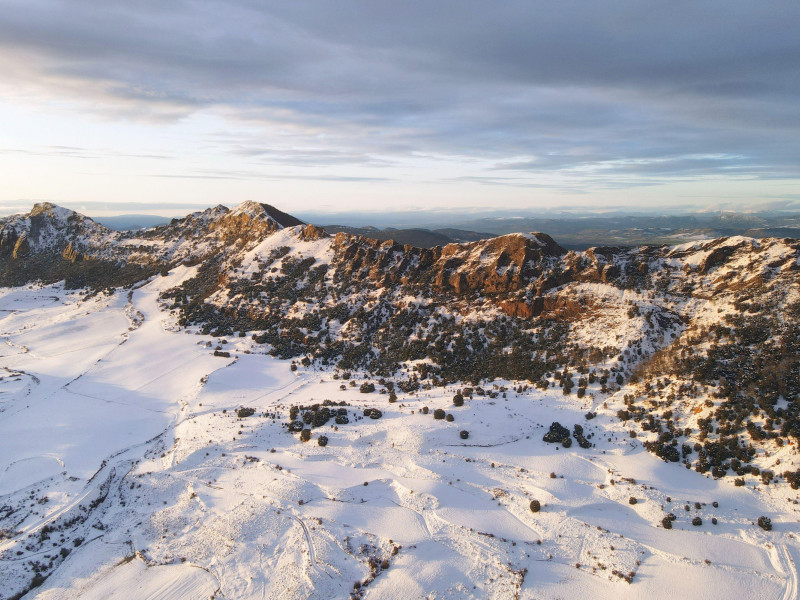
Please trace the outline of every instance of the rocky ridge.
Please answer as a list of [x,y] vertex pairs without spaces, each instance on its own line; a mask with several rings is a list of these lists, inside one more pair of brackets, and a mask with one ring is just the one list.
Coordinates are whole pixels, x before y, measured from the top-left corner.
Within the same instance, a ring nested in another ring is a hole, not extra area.
[[[149,230],[115,233],[76,213],[48,204],[36,205],[30,213],[0,220],[0,278],[4,285],[64,279],[73,287],[127,286],[182,264],[196,269],[194,277],[162,295],[165,308],[174,312],[178,326],[222,337],[236,335],[251,340],[250,351],[295,359],[305,365],[400,378],[401,389],[504,378],[542,387],[558,386],[593,406],[600,402],[618,403],[618,415],[659,457],[716,475],[757,476],[768,482],[781,477],[781,469],[751,469],[753,459],[796,449],[800,438],[800,242],[788,239],[719,238],[669,247],[604,247],[569,253],[544,233],[512,234],[481,241],[424,249],[340,233],[333,236],[264,204],[246,203],[232,210],[218,206]],[[800,476],[788,470],[782,476],[795,486]]]

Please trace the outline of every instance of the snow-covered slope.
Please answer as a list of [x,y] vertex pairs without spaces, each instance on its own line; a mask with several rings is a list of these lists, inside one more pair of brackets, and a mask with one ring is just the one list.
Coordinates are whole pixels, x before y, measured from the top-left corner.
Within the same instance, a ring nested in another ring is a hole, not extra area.
[[[196,268],[181,267],[137,290],[87,298],[58,286],[6,289],[0,298],[4,368],[0,404],[0,576],[3,598],[10,598],[36,584],[26,598],[60,598],[380,598],[727,598],[735,594],[777,599],[795,597],[800,544],[796,536],[796,493],[787,486],[740,487],[664,462],[646,451],[604,403],[605,396],[565,396],[559,388],[542,391],[519,382],[498,380],[470,393],[461,385],[398,393],[393,404],[375,379],[376,393],[360,393],[363,374],[348,382],[325,371],[291,368],[291,362],[249,352],[252,342],[241,337],[227,340],[173,330],[175,318],[159,308],[158,293],[193,275]],[[291,407],[328,402],[348,412],[349,424],[317,426],[306,444],[286,429]],[[591,448],[545,443],[542,438],[552,422],[582,426]],[[765,532],[754,523],[759,516],[771,517],[773,529]],[[464,406],[454,406],[452,398],[460,388],[465,396]],[[364,418],[364,409],[380,409],[381,419]],[[454,417],[452,421],[432,417],[439,407]],[[671,512],[677,517],[668,531],[661,520]],[[237,416],[241,407],[254,409],[252,416]],[[303,251],[322,251],[317,240]],[[531,512],[531,500],[540,501],[541,511]]]
[[0,521],[0,597],[102,598],[136,587],[141,598],[393,598],[726,597],[742,591],[763,598],[792,598],[797,594],[795,529],[800,475],[800,245],[796,240],[724,238],[669,247],[601,248],[569,253],[544,233],[518,234],[426,250],[342,234],[331,236],[267,205],[248,202],[232,210],[219,206],[149,230],[116,233],[59,206],[37,205],[30,214],[0,219],[0,310]]

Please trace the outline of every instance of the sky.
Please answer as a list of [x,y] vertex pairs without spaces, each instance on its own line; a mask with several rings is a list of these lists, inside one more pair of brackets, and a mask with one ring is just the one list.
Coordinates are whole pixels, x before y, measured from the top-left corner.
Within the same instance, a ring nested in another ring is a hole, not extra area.
[[458,215],[487,210],[616,209],[759,210],[800,208],[800,2],[736,0],[436,1],[136,0],[2,0],[0,20],[0,214],[27,211],[33,202],[51,201],[91,215],[135,213],[174,215],[221,203],[230,206],[249,200],[270,203],[287,212],[435,212]]

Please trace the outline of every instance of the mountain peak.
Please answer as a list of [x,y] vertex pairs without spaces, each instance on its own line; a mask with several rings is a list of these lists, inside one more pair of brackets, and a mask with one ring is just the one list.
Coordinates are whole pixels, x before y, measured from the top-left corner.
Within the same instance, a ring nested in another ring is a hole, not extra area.
[[304,222],[291,215],[287,214],[268,204],[251,201],[245,201],[231,211],[233,215],[244,214],[252,218],[261,218],[268,217],[282,228],[291,227],[304,224]]
[[[71,217],[79,216],[79,215],[78,213],[70,209],[62,207],[50,202],[42,202],[38,203],[35,203],[27,216],[30,217],[36,217],[42,215],[52,218],[59,221],[65,221]],[[82,215],[80,216],[84,218],[87,219],[89,218]]]

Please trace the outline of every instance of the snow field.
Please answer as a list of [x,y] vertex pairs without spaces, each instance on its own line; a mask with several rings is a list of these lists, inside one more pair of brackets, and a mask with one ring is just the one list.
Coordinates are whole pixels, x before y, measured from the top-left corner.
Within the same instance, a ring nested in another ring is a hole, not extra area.
[[[559,389],[515,393],[511,382],[493,382],[507,388],[505,396],[468,398],[462,408],[451,405],[455,387],[399,395],[398,403],[389,404],[384,393],[363,394],[327,373],[310,370],[290,371],[288,362],[236,351],[248,341],[232,341],[230,358],[213,357],[214,338],[170,331],[170,319],[159,308],[156,295],[194,272],[184,267],[133,292],[86,299],[53,286],[0,293],[3,380],[0,386],[0,505],[12,508],[12,516],[0,511],[0,527],[20,533],[0,541],[0,598],[26,586],[32,574],[24,565],[68,547],[68,556],[56,560],[47,580],[27,597],[56,598],[348,598],[359,581],[364,598],[726,598],[738,593],[776,600],[796,595],[797,514],[778,488],[757,493],[661,461],[644,450],[613,417],[616,399],[565,398]],[[316,428],[306,444],[285,429],[290,406],[317,403],[346,401],[350,424]],[[551,422],[582,425],[596,447],[567,449],[541,441]],[[74,516],[82,517],[38,543],[40,531]],[[772,518],[775,530],[766,533],[752,523],[761,513]],[[672,531],[659,526],[667,511],[678,516]],[[374,406],[384,412],[381,419],[355,419]],[[436,407],[454,415],[453,423],[433,419]],[[255,415],[239,420],[238,407],[254,407]],[[529,511],[532,498],[543,503],[539,514]],[[689,524],[696,514],[704,519],[701,528]],[[316,444],[321,433],[330,439],[324,448]],[[584,415],[590,409],[600,414],[589,422]]]

